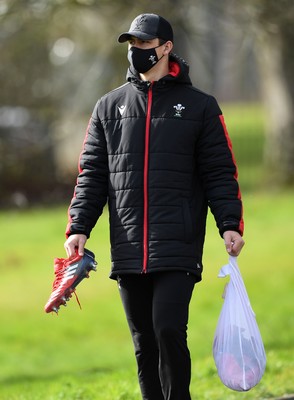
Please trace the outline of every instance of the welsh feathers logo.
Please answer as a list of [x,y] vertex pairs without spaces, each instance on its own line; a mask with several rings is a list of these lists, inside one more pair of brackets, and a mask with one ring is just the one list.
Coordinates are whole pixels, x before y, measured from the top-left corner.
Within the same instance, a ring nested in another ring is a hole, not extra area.
[[178,104],[172,107],[175,109],[175,113],[174,116],[177,117],[182,117],[182,111],[186,109],[185,108],[182,104]]
[[151,55],[148,60],[151,61],[152,65],[155,64],[156,64],[156,57],[153,55]]

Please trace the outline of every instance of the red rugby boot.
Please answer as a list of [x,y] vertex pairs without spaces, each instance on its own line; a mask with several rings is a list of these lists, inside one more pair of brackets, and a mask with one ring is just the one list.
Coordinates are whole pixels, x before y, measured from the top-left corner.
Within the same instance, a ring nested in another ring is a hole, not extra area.
[[[75,256],[68,258],[54,258],[54,267],[55,279],[53,283],[53,287],[52,292],[48,301],[44,308],[46,313],[54,311],[54,312],[58,313],[60,305],[66,306],[66,302],[70,299],[73,292],[76,296],[75,289],[76,287],[84,278],[89,277],[89,272],[92,270],[96,271],[97,261],[96,263],[94,253],[84,248],[84,256],[79,256],[77,252]],[[80,304],[76,295],[78,303]]]

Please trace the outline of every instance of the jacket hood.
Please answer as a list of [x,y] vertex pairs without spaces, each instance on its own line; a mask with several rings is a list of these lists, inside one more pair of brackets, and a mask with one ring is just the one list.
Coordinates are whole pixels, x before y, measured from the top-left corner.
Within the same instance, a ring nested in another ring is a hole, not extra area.
[[[169,57],[169,64],[170,70],[169,74],[160,79],[160,81],[168,81],[192,85],[191,80],[189,76],[189,65],[185,60],[173,53],[171,53]],[[138,85],[143,82],[140,77],[139,73],[135,70],[134,70],[129,67],[127,73],[126,77],[127,81]]]

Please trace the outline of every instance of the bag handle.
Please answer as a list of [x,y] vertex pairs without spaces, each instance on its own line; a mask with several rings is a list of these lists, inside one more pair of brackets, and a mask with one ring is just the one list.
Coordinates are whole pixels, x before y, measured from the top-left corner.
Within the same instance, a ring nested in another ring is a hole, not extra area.
[[[223,266],[220,271],[218,275],[218,277],[223,278],[229,275],[230,277],[230,282],[235,288],[240,295],[242,303],[243,302],[245,302],[245,304],[252,313],[255,318],[256,315],[254,311],[253,311],[245,285],[239,268],[237,262],[237,257],[231,256],[229,256],[229,263]],[[225,292],[224,290],[223,299],[225,296]]]

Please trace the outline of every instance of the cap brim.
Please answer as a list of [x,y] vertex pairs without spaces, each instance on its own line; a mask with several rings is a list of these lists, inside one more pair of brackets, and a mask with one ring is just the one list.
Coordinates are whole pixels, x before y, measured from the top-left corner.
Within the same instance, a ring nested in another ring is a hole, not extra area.
[[120,35],[117,40],[118,40],[119,43],[123,43],[129,40],[133,37],[140,38],[138,39],[145,40],[151,40],[156,38],[155,36],[149,35],[145,33],[136,31],[132,31],[134,32],[125,32]]

